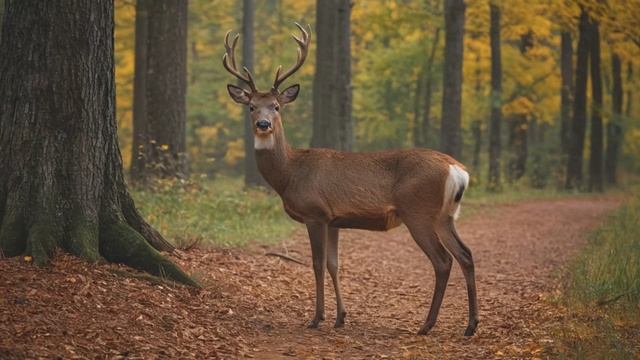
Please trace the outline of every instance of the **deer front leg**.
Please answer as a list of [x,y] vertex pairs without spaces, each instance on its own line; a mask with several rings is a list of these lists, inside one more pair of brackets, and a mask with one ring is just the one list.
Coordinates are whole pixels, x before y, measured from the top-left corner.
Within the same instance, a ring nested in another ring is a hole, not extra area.
[[339,261],[338,250],[339,228],[328,227],[327,261],[327,269],[331,276],[333,283],[336,296],[337,310],[336,321],[334,327],[338,328],[344,326],[346,314],[342,301],[339,282]]
[[309,236],[311,247],[313,262],[313,268],[315,276],[316,288],[316,300],[315,315],[308,325],[309,328],[317,328],[319,324],[324,318],[324,272],[327,261],[327,234],[328,228],[327,224],[317,223],[310,223],[306,224]]

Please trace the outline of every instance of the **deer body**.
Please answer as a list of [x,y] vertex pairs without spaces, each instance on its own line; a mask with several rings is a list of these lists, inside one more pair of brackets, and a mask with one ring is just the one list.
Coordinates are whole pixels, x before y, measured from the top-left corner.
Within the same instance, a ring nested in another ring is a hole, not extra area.
[[478,323],[474,265],[471,252],[457,234],[454,224],[464,190],[468,187],[469,177],[462,164],[449,156],[433,150],[424,149],[396,150],[368,153],[342,152],[326,149],[294,149],[287,144],[280,114],[280,107],[295,100],[299,91],[299,85],[293,85],[280,92],[278,86],[301,66],[307,55],[310,37],[302,27],[296,24],[302,32],[302,38],[293,37],[300,46],[297,64],[281,76],[279,67],[271,92],[258,92],[250,74],[245,67],[246,77],[239,72],[235,64],[234,51],[238,37],[229,45],[228,33],[225,39],[226,53],[222,60],[226,69],[249,85],[251,92],[233,85],[227,85],[230,96],[237,102],[249,106],[254,132],[256,159],[260,173],[281,197],[285,211],[292,218],[306,225],[310,240],[316,284],[316,312],[308,327],[317,327],[324,318],[324,276],[326,268],[331,277],[336,295],[337,307],[336,327],[343,326],[346,313],[341,296],[338,272],[338,251],[339,229],[350,228],[383,231],[405,224],[415,241],[433,264],[436,280],[431,306],[427,317],[418,334],[426,334],[435,324],[451,270],[453,256],[461,266],[467,285],[469,305],[469,322],[464,335],[472,336]]

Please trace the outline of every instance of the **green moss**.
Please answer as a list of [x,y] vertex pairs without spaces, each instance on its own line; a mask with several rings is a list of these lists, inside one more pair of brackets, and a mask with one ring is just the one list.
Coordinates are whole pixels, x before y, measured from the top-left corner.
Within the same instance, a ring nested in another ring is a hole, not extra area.
[[100,258],[99,249],[99,243],[98,239],[99,233],[99,228],[97,223],[91,220],[85,215],[79,213],[72,216],[72,223],[68,234],[64,240],[65,245],[69,252],[86,260],[94,262]]
[[108,261],[112,262],[121,263],[157,276],[168,278],[184,284],[195,286],[200,286],[198,284],[174,264],[163,256],[149,244],[142,236],[123,221],[119,220],[106,220],[101,223],[99,239],[100,247],[100,252]]
[[45,265],[49,263],[56,247],[58,246],[62,233],[61,227],[49,213],[45,212],[38,216],[36,222],[30,227],[27,242],[27,246],[29,253],[33,258],[34,263],[37,265]]

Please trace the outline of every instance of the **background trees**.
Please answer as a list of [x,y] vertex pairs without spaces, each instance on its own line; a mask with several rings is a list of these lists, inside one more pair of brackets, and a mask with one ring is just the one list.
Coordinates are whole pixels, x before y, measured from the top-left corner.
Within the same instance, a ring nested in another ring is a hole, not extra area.
[[[573,3],[515,0],[508,2],[483,0],[466,2],[466,16],[463,48],[460,126],[462,160],[471,168],[474,180],[486,187],[489,179],[492,110],[502,112],[500,136],[502,151],[500,164],[492,167],[510,183],[540,186],[564,186],[568,177],[584,176],[586,154],[590,160],[591,134],[592,92],[584,93],[584,113],[578,117],[585,121],[581,151],[569,151],[577,98],[578,73],[584,70],[584,65],[578,66],[577,45],[579,38],[580,7]],[[440,0],[373,1],[354,3],[350,13],[351,95],[354,150],[370,151],[419,145],[442,149],[442,108],[433,103],[443,104],[443,78],[445,59],[444,2]],[[189,2],[187,150],[193,172],[211,177],[219,174],[235,176],[244,174],[245,153],[243,136],[244,126],[241,109],[229,103],[223,86],[230,80],[219,65],[221,40],[228,29],[242,29],[242,3],[227,0],[215,1],[193,0]],[[602,121],[605,132],[603,147],[612,151],[615,137],[609,137],[609,129],[620,129],[617,170],[640,167],[632,154],[640,152],[637,116],[638,107],[630,106],[638,78],[628,75],[629,64],[634,66],[639,53],[634,1],[599,6],[597,0],[580,0],[589,16],[600,23],[602,84]],[[318,56],[323,34],[314,0],[255,2],[254,35],[254,72],[261,86],[270,85],[275,67],[291,63],[295,48],[289,37],[293,21],[312,25],[314,40],[311,51]],[[134,12],[130,2],[116,0],[116,48],[119,133],[127,163],[131,157],[131,81],[133,74]],[[284,110],[287,135],[295,146],[308,146],[319,131],[325,131],[336,117],[314,123],[314,89],[323,84],[314,81],[317,59],[312,55],[293,81],[302,83],[300,99]],[[492,108],[491,15],[490,4],[499,5],[501,38],[492,49],[500,51],[502,66],[501,103]],[[622,109],[617,128],[613,126],[613,53],[619,57],[621,66]],[[315,109],[328,110],[330,106],[321,106],[323,99],[315,100]],[[571,161],[572,166],[580,166],[580,175],[569,167],[569,157],[582,161]],[[579,60],[586,66],[586,85],[590,79],[588,61]],[[609,154],[602,161],[606,169],[610,168]],[[338,53],[336,42],[330,51]]]

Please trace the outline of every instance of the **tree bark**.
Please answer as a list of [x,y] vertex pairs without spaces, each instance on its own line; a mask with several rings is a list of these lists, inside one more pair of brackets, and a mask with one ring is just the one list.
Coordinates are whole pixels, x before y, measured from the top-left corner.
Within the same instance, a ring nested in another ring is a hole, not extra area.
[[510,118],[509,123],[510,128],[509,135],[509,146],[511,154],[508,165],[508,175],[511,182],[516,181],[524,175],[526,171],[526,165],[528,154],[528,147],[527,116],[524,114],[515,114]]
[[433,67],[435,60],[435,56],[439,45],[441,29],[437,28],[435,32],[429,56],[426,63],[424,72],[425,76],[424,85],[425,92],[424,99],[424,109],[422,121],[421,142],[421,146],[425,147],[429,146],[429,141],[431,113],[431,108],[433,88]]
[[568,154],[569,150],[570,129],[572,100],[573,84],[573,53],[571,33],[567,31],[561,32],[561,75],[562,79],[561,98],[561,131],[560,135],[562,154]]
[[[244,118],[244,150],[245,154],[244,165],[244,174],[245,186],[255,186],[266,185],[258,170],[255,157],[253,125],[251,122],[250,113],[247,107],[243,108]],[[243,0],[242,33],[242,64],[253,73],[254,69],[254,23],[255,5],[253,0]]]
[[603,191],[603,126],[602,119],[603,99],[602,80],[600,64],[600,44],[599,25],[597,21],[592,20],[590,31],[590,57],[591,83],[592,93],[591,116],[590,146],[589,177],[589,191]]
[[441,150],[455,158],[460,159],[462,152],[461,117],[461,109],[462,103],[461,98],[462,82],[463,44],[465,17],[465,4],[464,0],[444,0],[445,16],[445,45],[444,54],[443,77],[442,113],[441,134]]
[[146,153],[145,149],[149,142],[148,138],[149,134],[147,118],[146,80],[147,74],[147,52],[148,30],[148,0],[136,0],[136,7],[135,30],[135,53],[134,76],[133,113],[133,135],[130,170],[131,178],[134,182],[142,181],[144,178],[146,162]]
[[423,97],[422,94],[424,87],[423,81],[424,77],[423,70],[418,75],[416,79],[415,85],[414,102],[413,127],[412,131],[413,137],[413,143],[414,147],[422,147],[422,140],[421,115],[421,111],[422,105],[421,101]]
[[117,141],[115,111],[113,27],[113,2],[109,0],[51,2],[36,0],[8,0],[6,22],[0,52],[0,120],[0,166],[3,170],[0,174],[0,249],[4,256],[30,255],[36,264],[47,264],[58,247],[90,261],[95,261],[102,257],[109,261],[123,263],[145,271],[195,285],[189,277],[156,250],[173,250],[171,246],[143,220],[127,190],[123,177],[121,156]]
[[622,137],[622,121],[623,93],[624,95],[622,80],[622,68],[620,56],[616,53],[611,53],[612,69],[612,106],[611,117],[607,126],[607,138],[605,168],[606,180],[609,185],[615,185],[617,182],[617,167]]
[[313,100],[313,131],[311,143],[311,147],[325,147],[350,151],[353,147],[353,132],[352,105],[350,38],[350,24],[351,0],[318,0],[316,15],[317,44],[316,53],[316,69],[314,77]]
[[133,133],[135,138],[140,138],[147,141],[143,146],[144,155],[131,164],[136,166],[134,174],[143,180],[153,177],[171,177],[186,178],[188,174],[188,166],[186,150],[186,116],[187,50],[187,0],[154,0],[146,2],[147,17],[146,70],[144,89],[146,108],[146,127],[147,133],[143,135]]
[[628,83],[627,90],[627,103],[625,111],[625,115],[627,119],[630,119],[632,114],[633,94],[631,85],[633,81],[633,64],[630,60],[627,65],[627,85]]
[[490,34],[491,56],[491,117],[489,127],[489,157],[488,188],[491,190],[498,190],[501,186],[500,174],[501,152],[502,96],[502,70],[501,55],[500,32],[500,8],[491,2],[490,9]]
[[586,109],[587,95],[586,97],[589,66],[589,16],[583,8],[580,17],[575,82],[574,108],[571,126],[569,153],[567,165],[567,174],[565,185],[567,189],[579,188],[582,184],[582,173],[583,161],[584,141],[586,130],[586,119],[587,113]]

